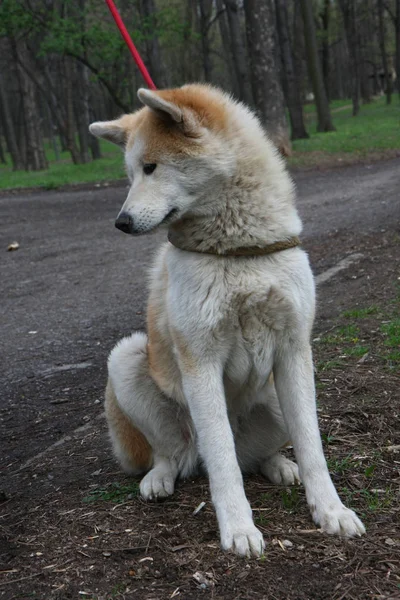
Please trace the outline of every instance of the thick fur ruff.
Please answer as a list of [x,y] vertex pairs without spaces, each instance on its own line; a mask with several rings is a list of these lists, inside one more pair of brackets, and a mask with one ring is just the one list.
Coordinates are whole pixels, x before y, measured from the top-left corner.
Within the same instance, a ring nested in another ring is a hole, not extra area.
[[[175,478],[189,476],[203,463],[207,471],[220,529],[222,547],[244,555],[261,555],[264,545],[262,536],[253,523],[251,510],[243,489],[242,472],[260,472],[276,483],[288,485],[302,481],[314,521],[327,532],[348,536],[363,534],[364,528],[356,514],[342,505],[329,475],[323,453],[317,421],[310,336],[314,317],[315,295],[313,277],[306,254],[299,246],[275,254],[253,257],[229,257],[206,254],[210,248],[222,254],[228,249],[265,246],[300,235],[301,223],[295,207],[293,184],[280,158],[254,115],[245,107],[218,90],[204,85],[189,85],[176,90],[138,91],[145,108],[115,121],[92,124],[91,132],[123,146],[131,188],[121,211],[126,232],[137,234],[146,233],[161,224],[169,225],[184,247],[192,247],[196,252],[183,251],[166,242],[157,255],[150,276],[150,291],[147,312],[147,336],[138,332],[118,343],[108,358],[109,380],[106,393],[106,413],[114,452],[124,470],[131,473],[145,472],[140,491],[145,499],[161,498],[173,493]],[[278,452],[290,439],[293,444],[299,467]]]

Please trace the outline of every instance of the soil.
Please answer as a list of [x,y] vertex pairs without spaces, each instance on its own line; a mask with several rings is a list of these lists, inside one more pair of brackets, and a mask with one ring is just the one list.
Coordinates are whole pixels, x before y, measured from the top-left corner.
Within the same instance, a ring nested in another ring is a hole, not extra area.
[[[10,213],[16,228],[6,239],[19,232],[20,250],[6,255],[7,275],[1,299],[9,318],[2,328],[7,345],[4,355],[8,365],[1,407],[2,461],[5,467],[0,490],[0,599],[78,599],[103,600],[129,598],[160,600],[169,598],[196,599],[392,599],[400,598],[400,397],[399,356],[387,333],[389,325],[400,321],[400,213],[393,178],[380,178],[388,204],[370,206],[367,189],[344,211],[339,202],[336,215],[326,192],[318,215],[312,199],[320,186],[343,193],[364,172],[350,169],[341,174],[306,174],[298,181],[304,204],[300,201],[302,216],[310,215],[305,241],[315,273],[321,273],[348,255],[358,253],[364,256],[318,288],[318,312],[313,339],[320,428],[332,477],[344,501],[358,512],[367,526],[367,535],[357,540],[343,540],[322,534],[312,523],[302,486],[289,489],[271,485],[259,476],[245,477],[245,487],[256,521],[267,541],[266,555],[260,559],[241,559],[220,550],[217,527],[206,478],[180,482],[172,498],[151,505],[140,500],[137,481],[122,474],[110,452],[101,402],[107,352],[123,333],[142,327],[145,292],[143,273],[157,238],[141,239],[139,257],[126,259],[127,237],[108,233],[122,190],[102,199],[97,195],[83,198],[80,218],[76,219],[76,199],[66,195],[58,206],[56,197],[37,198],[35,208],[21,196],[0,204],[0,223]],[[359,200],[370,207],[354,235]],[[50,242],[38,230],[45,218]],[[133,274],[127,284],[126,261]],[[206,504],[195,516],[193,512],[202,501]],[[52,303],[60,308],[53,314]]]

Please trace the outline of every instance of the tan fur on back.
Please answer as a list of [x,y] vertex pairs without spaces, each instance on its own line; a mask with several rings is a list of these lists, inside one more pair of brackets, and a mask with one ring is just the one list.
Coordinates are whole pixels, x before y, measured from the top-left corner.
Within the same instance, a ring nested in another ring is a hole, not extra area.
[[128,456],[134,470],[146,470],[150,467],[152,460],[152,450],[146,438],[131,422],[122,411],[119,406],[112,386],[108,379],[105,395],[105,411],[107,419],[118,433],[118,438],[119,442]]

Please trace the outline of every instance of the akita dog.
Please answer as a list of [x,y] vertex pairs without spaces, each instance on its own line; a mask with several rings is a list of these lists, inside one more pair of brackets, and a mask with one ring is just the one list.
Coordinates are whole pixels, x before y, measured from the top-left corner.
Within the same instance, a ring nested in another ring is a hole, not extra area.
[[[212,498],[218,518],[222,547],[243,555],[260,555],[265,547],[262,535],[253,523],[252,512],[243,487],[242,472],[260,472],[275,484],[291,485],[302,480],[313,519],[325,532],[349,537],[364,534],[365,528],[354,512],[343,505],[330,478],[322,448],[317,419],[310,338],[314,316],[315,294],[313,277],[306,253],[298,246],[301,223],[295,207],[293,184],[281,160],[253,112],[221,91],[206,85],[195,84],[176,89],[157,91],[139,90],[138,95],[145,108],[113,121],[92,123],[90,131],[123,147],[131,187],[115,225],[124,232],[135,235],[147,233],[162,224],[169,228],[169,241],[160,249],[151,273],[147,314],[148,334],[136,333],[121,340],[110,354],[108,364],[109,378],[106,391],[106,412],[114,453],[126,473],[147,473],[139,485],[143,498],[150,500],[172,495],[176,478],[191,476],[203,462],[209,477]],[[289,440],[293,445],[298,465],[279,453]]]

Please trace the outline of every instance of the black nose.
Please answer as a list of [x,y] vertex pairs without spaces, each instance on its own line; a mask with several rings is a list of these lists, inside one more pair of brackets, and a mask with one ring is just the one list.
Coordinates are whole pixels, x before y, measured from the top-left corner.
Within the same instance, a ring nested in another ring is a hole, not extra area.
[[133,220],[131,216],[127,213],[121,213],[117,218],[115,222],[115,227],[119,229],[125,233],[131,234],[133,231]]

